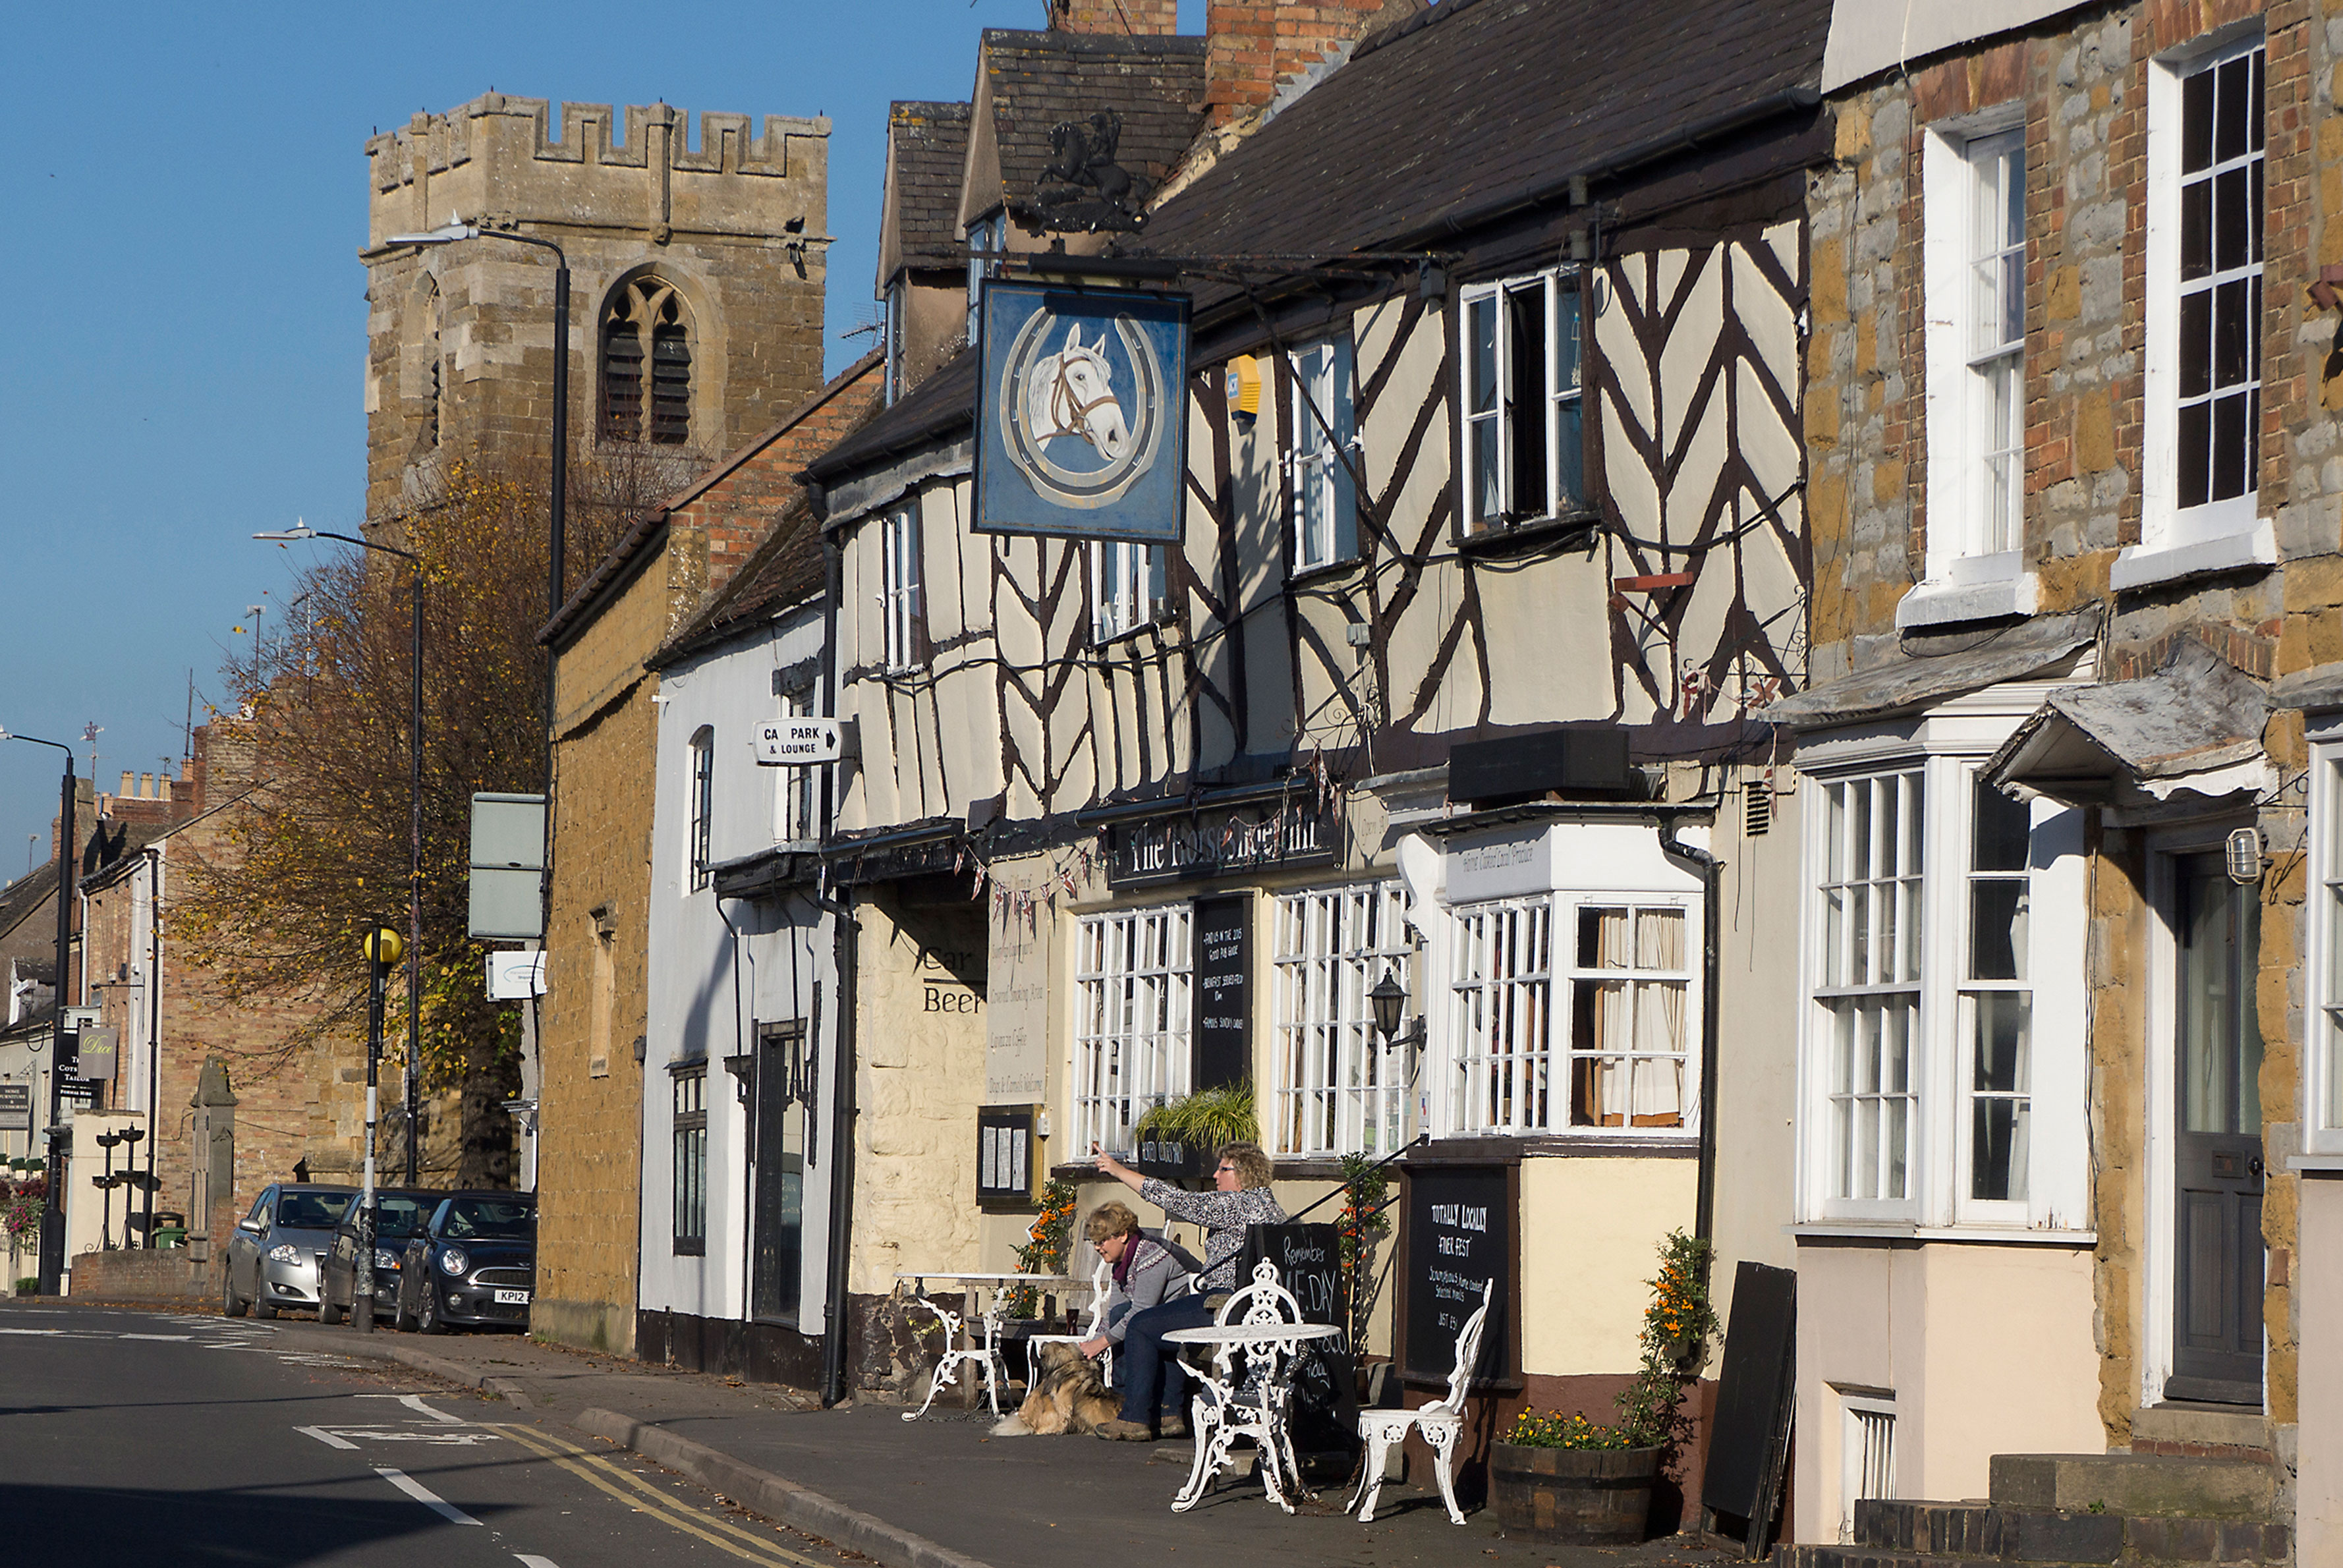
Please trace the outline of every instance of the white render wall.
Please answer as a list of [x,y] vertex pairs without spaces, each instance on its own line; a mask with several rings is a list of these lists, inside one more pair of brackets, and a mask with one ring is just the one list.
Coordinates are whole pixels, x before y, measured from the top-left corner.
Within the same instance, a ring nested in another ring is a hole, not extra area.
[[[799,1332],[822,1333],[832,1149],[836,980],[829,921],[804,893],[761,900],[718,900],[714,888],[689,887],[689,742],[704,725],[714,731],[709,861],[719,865],[775,846],[777,794],[792,770],[757,764],[750,745],[758,725],[781,715],[773,673],[820,654],[823,637],[818,605],[797,606],[771,624],[661,672],[653,838],[647,1039],[643,1100],[639,1307],[735,1322],[748,1317],[752,1171],[747,1159],[749,1118],[723,1058],[755,1051],[759,1023],[804,1018],[820,1064],[814,1154],[803,1171]],[[708,1061],[707,1241],[704,1256],[678,1256],[673,1250],[673,1100],[669,1063],[700,1057]]]

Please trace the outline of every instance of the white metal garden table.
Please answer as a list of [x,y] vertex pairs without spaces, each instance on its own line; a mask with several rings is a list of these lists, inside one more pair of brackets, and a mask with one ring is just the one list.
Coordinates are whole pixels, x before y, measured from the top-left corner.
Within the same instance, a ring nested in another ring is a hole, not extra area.
[[[896,1282],[911,1286],[911,1304],[933,1312],[944,1330],[946,1343],[925,1401],[917,1412],[905,1412],[902,1419],[910,1422],[925,1414],[942,1387],[956,1385],[961,1363],[976,1362],[994,1416],[1000,1415],[999,1387],[1006,1379],[998,1342],[1009,1298],[1016,1289],[1028,1288],[1056,1295],[1086,1283],[1070,1276],[952,1271],[898,1271]],[[929,1281],[963,1286],[955,1306],[947,1306],[929,1294]],[[976,1343],[962,1345],[962,1328],[970,1329]]]
[[[1191,1475],[1172,1507],[1184,1513],[1200,1501],[1221,1469],[1232,1467],[1229,1452],[1235,1437],[1253,1437],[1265,1493],[1288,1514],[1295,1512],[1280,1478],[1290,1472],[1296,1491],[1303,1491],[1288,1425],[1292,1374],[1303,1343],[1339,1337],[1339,1326],[1291,1322],[1254,1322],[1220,1324],[1171,1331],[1162,1335],[1166,1344],[1217,1346],[1208,1366],[1187,1368],[1204,1386],[1192,1401],[1192,1428],[1196,1452]],[[1237,1351],[1246,1353],[1246,1370],[1241,1378],[1233,1370]]]

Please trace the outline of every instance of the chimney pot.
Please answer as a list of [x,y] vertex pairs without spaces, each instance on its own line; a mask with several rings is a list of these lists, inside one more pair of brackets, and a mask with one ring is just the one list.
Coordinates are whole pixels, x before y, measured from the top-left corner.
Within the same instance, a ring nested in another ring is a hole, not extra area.
[[128,798],[133,796],[135,789],[135,776],[133,772],[126,770],[121,773],[118,793],[121,797]]

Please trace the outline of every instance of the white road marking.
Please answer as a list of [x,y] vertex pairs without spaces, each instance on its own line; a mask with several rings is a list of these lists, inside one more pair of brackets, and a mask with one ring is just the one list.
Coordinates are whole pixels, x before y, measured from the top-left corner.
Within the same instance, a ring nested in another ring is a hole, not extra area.
[[527,1568],[559,1568],[551,1559],[538,1555],[516,1553],[516,1559]]
[[331,1447],[356,1452],[357,1445],[319,1427],[312,1426],[297,1426],[295,1431],[309,1435]]
[[452,1430],[445,1426],[384,1426],[340,1423],[295,1428],[337,1447],[354,1448],[367,1442],[419,1443],[427,1445],[468,1447],[505,1440],[500,1433],[459,1423],[461,1430]]
[[472,1517],[439,1498],[397,1469],[377,1466],[377,1473],[404,1493],[430,1508],[453,1523],[463,1525],[481,1525],[482,1522]]
[[461,1417],[437,1410],[426,1403],[421,1394],[406,1394],[399,1397],[399,1402],[434,1419],[441,1423],[458,1425],[465,1424]]
[[193,1334],[123,1333],[116,1336],[119,1340],[179,1342],[186,1342],[194,1340]]

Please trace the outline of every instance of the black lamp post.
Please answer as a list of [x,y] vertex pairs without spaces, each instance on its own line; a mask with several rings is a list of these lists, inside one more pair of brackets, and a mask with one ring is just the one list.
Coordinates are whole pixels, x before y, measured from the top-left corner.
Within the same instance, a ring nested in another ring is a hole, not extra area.
[[119,1133],[109,1132],[97,1135],[96,1141],[104,1151],[105,1159],[104,1173],[94,1184],[102,1191],[101,1251],[113,1251],[110,1233],[111,1193],[117,1184],[111,1169],[113,1152],[124,1141]]
[[403,1083],[406,1185],[417,1185],[417,1121],[418,1099],[420,909],[422,882],[422,768],[424,681],[423,567],[418,554],[352,536],[311,528],[298,521],[294,528],[255,533],[255,539],[283,543],[317,538],[330,539],[406,559],[410,565],[411,656],[409,804],[409,925],[406,949],[407,959],[407,1048]]
[[[146,1130],[134,1125],[122,1127],[116,1135],[125,1148],[126,1170],[118,1179],[118,1184],[129,1188],[134,1193],[145,1190],[143,1174],[136,1170],[136,1145],[146,1139]],[[126,1196],[125,1226],[125,1248],[129,1247],[132,1219],[133,1199]],[[147,1241],[151,1246],[151,1213],[146,1230]],[[155,1114],[154,1108],[150,1106],[149,1115]]]
[[76,858],[75,782],[73,750],[66,745],[0,729],[0,739],[51,747],[65,754],[65,770],[62,778],[54,977],[55,1006],[49,1101],[47,1196],[44,1204],[40,1241],[39,1291],[44,1295],[56,1296],[61,1289],[65,1250],[65,1151],[60,1146],[64,1140],[62,1070],[66,1027],[65,1004],[71,931],[73,864]]

